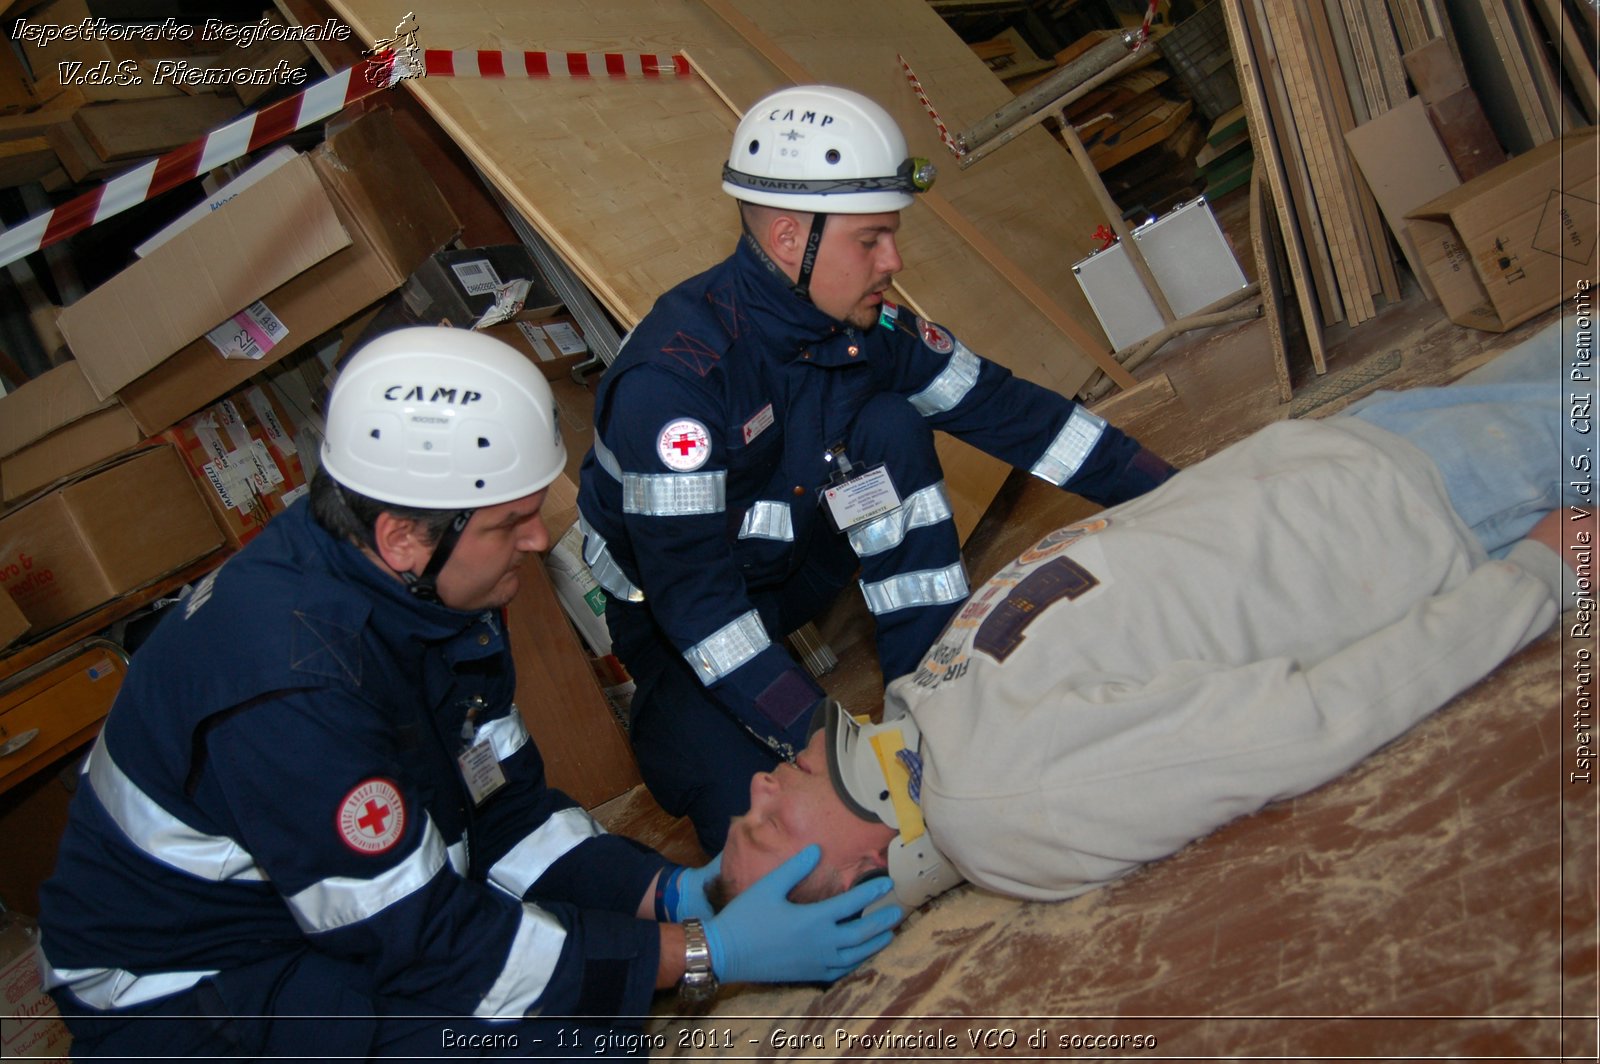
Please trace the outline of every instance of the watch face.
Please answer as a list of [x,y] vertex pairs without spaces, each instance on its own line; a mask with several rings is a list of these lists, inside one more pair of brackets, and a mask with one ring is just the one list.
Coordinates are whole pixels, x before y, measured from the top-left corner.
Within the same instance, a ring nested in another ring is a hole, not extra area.
[[678,994],[683,1001],[696,1004],[706,1002],[715,998],[719,989],[719,982],[713,974],[706,972],[704,973],[687,973],[678,983]]

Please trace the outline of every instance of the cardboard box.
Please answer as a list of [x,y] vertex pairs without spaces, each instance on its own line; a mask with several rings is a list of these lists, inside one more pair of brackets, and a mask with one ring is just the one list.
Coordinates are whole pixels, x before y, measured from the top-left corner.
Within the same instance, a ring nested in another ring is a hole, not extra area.
[[181,459],[170,445],[141,450],[89,473],[0,516],[0,583],[36,629],[51,628],[146,584],[222,546],[224,539]]
[[274,289],[352,242],[311,160],[303,156],[288,163],[63,310],[57,323],[97,396],[104,399]]
[[26,617],[6,592],[0,590],[0,649],[10,646],[31,627]]
[[80,367],[71,360],[28,381],[0,400],[0,496],[10,502],[136,446],[145,437],[133,419],[115,400],[104,401],[95,396]]
[[270,519],[308,492],[308,475],[295,438],[296,427],[285,405],[269,384],[254,384],[165,430],[161,435],[178,449],[231,546],[237,548],[255,538]]
[[[483,247],[443,250],[419,265],[405,285],[404,296],[408,310],[419,320],[462,328],[476,328],[483,321],[536,320],[554,315],[563,305],[524,245],[495,245]],[[525,291],[515,286],[518,281],[528,284]]]
[[532,321],[514,321],[491,326],[481,331],[514,347],[536,362],[547,379],[555,379],[568,373],[572,368],[589,359],[590,353],[579,324],[573,317],[563,315]]
[[1596,129],[1591,126],[1545,143],[1441,195],[1408,214],[1410,234],[1447,315],[1458,324],[1496,332],[1508,330],[1568,297],[1580,280],[1600,280],[1596,254],[1597,232],[1600,228],[1600,192],[1597,188]]
[[[223,359],[209,339],[198,338],[119,390],[119,397],[146,434],[154,434],[234,390],[265,367],[318,338],[401,285],[418,264],[456,236],[461,226],[440,190],[400,136],[388,111],[366,113],[344,129],[332,134],[308,156],[351,243],[260,297],[260,302],[284,330],[258,360]],[[252,193],[276,180],[276,172],[194,226],[196,230],[245,205]],[[155,249],[143,266],[165,251],[170,244]]]

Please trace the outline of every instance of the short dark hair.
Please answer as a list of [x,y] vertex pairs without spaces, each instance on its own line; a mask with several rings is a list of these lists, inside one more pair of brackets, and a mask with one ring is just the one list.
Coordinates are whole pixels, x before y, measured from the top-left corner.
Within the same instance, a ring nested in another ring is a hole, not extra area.
[[354,541],[363,546],[372,545],[377,517],[384,512],[414,522],[427,546],[435,544],[460,511],[409,507],[373,499],[340,484],[322,469],[318,469],[311,481],[309,499],[313,517],[321,527],[336,538]]

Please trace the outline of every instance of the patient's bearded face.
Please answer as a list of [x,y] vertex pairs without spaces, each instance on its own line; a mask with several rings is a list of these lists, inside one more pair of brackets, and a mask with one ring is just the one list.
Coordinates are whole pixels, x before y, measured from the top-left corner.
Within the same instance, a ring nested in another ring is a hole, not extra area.
[[793,763],[782,763],[773,771],[752,777],[750,812],[734,819],[722,857],[722,875],[732,894],[737,894],[813,842],[823,847],[820,864],[791,895],[797,900],[816,900],[843,892],[869,870],[885,867],[885,851],[895,832],[881,823],[863,821],[848,809],[835,792],[829,776],[824,732],[820,728]]

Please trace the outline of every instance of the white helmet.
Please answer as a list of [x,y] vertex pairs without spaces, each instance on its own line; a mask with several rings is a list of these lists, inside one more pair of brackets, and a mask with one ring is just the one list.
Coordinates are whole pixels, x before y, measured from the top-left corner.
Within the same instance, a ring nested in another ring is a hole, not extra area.
[[901,210],[912,205],[912,193],[928,189],[934,178],[934,167],[926,161],[908,158],[905,137],[886,109],[860,93],[834,86],[812,85],[781,89],[763,98],[749,109],[739,123],[723,174],[722,189],[737,200],[768,206],[825,213],[868,214]]
[[350,358],[338,376],[331,393],[321,459],[330,477],[347,488],[377,501],[424,509],[471,510],[519,499],[545,488],[564,470],[566,459],[551,388],[533,363],[504,342],[471,330],[425,326],[396,330],[373,339]]

